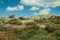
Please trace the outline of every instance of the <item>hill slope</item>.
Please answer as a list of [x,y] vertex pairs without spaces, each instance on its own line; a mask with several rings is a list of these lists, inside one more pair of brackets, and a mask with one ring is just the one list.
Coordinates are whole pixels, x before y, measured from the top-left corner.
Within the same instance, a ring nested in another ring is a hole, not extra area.
[[28,18],[18,17],[20,18],[15,18],[10,16],[10,18],[0,18],[0,40],[60,40],[60,16],[52,16],[40,15],[42,16],[37,16]]

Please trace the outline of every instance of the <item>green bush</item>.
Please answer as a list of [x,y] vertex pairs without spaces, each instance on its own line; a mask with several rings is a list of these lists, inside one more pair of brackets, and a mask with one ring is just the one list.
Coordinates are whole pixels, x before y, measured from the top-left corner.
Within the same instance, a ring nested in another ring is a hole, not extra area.
[[0,31],[7,31],[7,28],[5,27],[0,27]]
[[55,29],[54,26],[52,26],[48,24],[48,26],[47,24],[45,30],[49,32],[47,33],[51,33],[54,32]]
[[24,24],[28,26],[35,25],[37,24],[34,22],[27,22]]
[[11,19],[13,20],[9,20],[7,23],[13,24],[16,25],[22,25],[22,21],[21,23],[18,19]]
[[17,35],[18,38],[22,40],[26,40],[28,38],[32,37],[37,34],[36,30],[37,32],[40,28],[37,26],[30,26],[32,27],[27,27],[23,29],[18,30],[20,29],[16,29],[12,32],[16,35]]
[[10,18],[14,18],[16,16],[13,14],[8,17]]
[[20,17],[17,19],[24,20],[29,20],[29,18]]
[[44,36],[40,37],[40,39],[38,40],[58,40],[56,38],[48,35],[49,36]]
[[56,36],[60,36],[60,30],[55,30],[54,33]]
[[3,19],[2,17],[0,20],[0,23],[4,23],[5,21],[4,17]]
[[42,23],[44,21],[41,19],[34,19],[34,21],[38,23]]

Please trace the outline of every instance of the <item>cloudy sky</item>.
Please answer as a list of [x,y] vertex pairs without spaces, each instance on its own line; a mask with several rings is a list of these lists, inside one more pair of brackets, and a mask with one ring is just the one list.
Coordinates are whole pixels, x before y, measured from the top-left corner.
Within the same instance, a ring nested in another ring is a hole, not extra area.
[[38,15],[48,15],[46,14],[55,15],[60,15],[60,0],[0,0],[0,17],[6,17],[12,14],[15,14],[16,16],[17,17],[22,16],[26,17]]

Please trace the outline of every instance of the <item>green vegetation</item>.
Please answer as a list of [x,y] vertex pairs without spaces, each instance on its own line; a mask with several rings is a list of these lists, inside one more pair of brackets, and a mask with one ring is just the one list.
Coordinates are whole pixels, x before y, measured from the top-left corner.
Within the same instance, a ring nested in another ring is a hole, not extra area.
[[[38,16],[38,20],[37,18],[32,19],[34,18],[30,19],[32,18],[27,18],[21,17],[17,18],[16,19],[14,15],[12,15],[7,18],[0,18],[0,40],[60,40],[60,16],[51,16],[47,18],[45,18],[42,16],[43,17]],[[33,20],[33,21],[32,22],[32,20]]]
[[12,19],[7,22],[8,23],[14,25],[22,25],[22,21],[21,23],[18,19]]

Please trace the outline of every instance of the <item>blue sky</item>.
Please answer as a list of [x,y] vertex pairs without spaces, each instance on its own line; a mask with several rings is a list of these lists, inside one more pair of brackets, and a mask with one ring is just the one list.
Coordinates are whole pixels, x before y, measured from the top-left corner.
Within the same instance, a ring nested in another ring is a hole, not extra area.
[[48,0],[50,1],[46,0],[0,0],[0,17],[7,17],[12,14],[15,14],[16,17],[20,17],[21,16],[26,17],[38,15],[49,15],[47,14],[56,15],[60,15],[60,0]]

